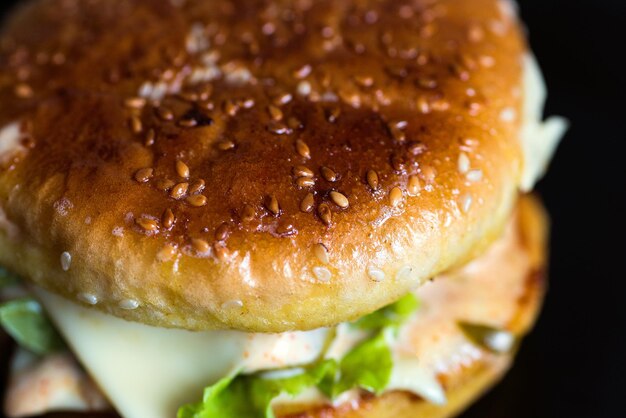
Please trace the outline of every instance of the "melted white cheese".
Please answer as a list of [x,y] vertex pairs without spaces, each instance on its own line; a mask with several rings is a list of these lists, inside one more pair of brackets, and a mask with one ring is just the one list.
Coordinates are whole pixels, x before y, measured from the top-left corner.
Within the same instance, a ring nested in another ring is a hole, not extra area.
[[524,168],[522,176],[521,190],[525,192],[531,191],[544,174],[562,138],[568,127],[568,123],[564,118],[556,117],[551,117],[543,121],[543,110],[547,95],[547,92],[541,71],[534,55],[528,54],[524,60],[524,96],[523,121],[521,133],[521,137],[524,154]]
[[37,288],[35,292],[77,356],[124,418],[170,418],[176,415],[177,409],[183,404],[200,400],[204,388],[235,370],[250,372],[262,369],[278,368],[312,362],[320,352],[325,341],[327,330],[323,329],[307,332],[293,332],[273,335],[253,334],[231,331],[190,332],[183,330],[157,328],[129,322],[80,306]]

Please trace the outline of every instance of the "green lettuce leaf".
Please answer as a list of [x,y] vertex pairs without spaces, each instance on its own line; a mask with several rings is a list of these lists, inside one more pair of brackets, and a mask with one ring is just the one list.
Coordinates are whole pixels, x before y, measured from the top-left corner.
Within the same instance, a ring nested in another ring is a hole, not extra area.
[[333,381],[325,380],[319,385],[321,390],[328,396],[333,399],[346,391],[356,388],[360,388],[373,393],[380,394],[388,385],[390,380],[393,367],[392,353],[387,340],[390,329],[385,329],[376,334],[373,338],[363,341],[354,348],[341,360]]
[[475,344],[482,348],[497,354],[505,354],[511,352],[519,343],[518,338],[508,331],[490,326],[465,322],[457,323],[467,338]]
[[398,301],[361,318],[354,323],[355,327],[365,330],[379,330],[383,328],[390,327],[398,328],[418,309],[420,304],[415,295],[409,293]]
[[62,341],[52,325],[44,314],[40,304],[36,301],[32,299],[20,299],[10,301],[0,304],[0,324],[9,335],[21,346],[36,354],[41,355],[57,351],[64,346]]
[[[348,390],[359,388],[378,394],[385,390],[389,383],[393,367],[392,352],[388,342],[395,334],[399,328],[420,305],[414,294],[409,294],[395,303],[362,318],[352,325],[365,331],[370,336],[356,346],[338,362],[331,359],[320,359],[311,367],[304,369],[290,369],[295,373],[287,377],[272,378],[275,373],[269,372],[250,375],[233,375],[226,377],[205,390],[202,402],[181,407],[178,412],[177,418],[275,418],[271,406],[272,400],[282,394],[296,396],[309,388],[316,387],[327,396],[333,399]],[[331,340],[335,337],[335,329],[329,335]],[[323,353],[324,353],[332,341],[327,341]]]
[[337,366],[335,360],[327,360],[309,369],[294,370],[294,375],[281,378],[271,378],[271,374],[263,373],[247,376],[243,375],[226,377],[205,390],[203,401],[197,404],[186,405],[179,409],[177,418],[275,418],[271,406],[272,400],[283,393],[294,397],[306,389],[316,386],[329,375],[335,375]]

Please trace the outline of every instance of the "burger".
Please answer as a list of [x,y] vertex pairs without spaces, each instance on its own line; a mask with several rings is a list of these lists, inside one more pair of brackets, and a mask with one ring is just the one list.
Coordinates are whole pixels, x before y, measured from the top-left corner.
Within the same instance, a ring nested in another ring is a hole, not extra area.
[[1,325],[16,342],[4,402],[8,417],[34,416],[52,411],[107,411],[125,418],[447,417],[455,414],[497,381],[510,365],[521,338],[533,324],[545,290],[547,216],[536,198],[528,194],[544,171],[567,124],[560,118],[542,119],[545,90],[537,64],[530,53],[513,3],[502,0],[35,0],[22,2],[5,20],[0,35],[0,259],[2,283]]

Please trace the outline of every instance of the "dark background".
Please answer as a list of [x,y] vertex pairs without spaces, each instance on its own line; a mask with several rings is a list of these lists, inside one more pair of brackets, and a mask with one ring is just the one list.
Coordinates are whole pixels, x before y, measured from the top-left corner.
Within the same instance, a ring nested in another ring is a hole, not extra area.
[[[626,100],[626,0],[520,0],[522,16],[528,27],[531,44],[543,68],[550,93],[546,113],[566,116],[572,123],[571,129],[561,146],[550,172],[539,188],[553,219],[550,293],[537,327],[524,343],[515,366],[501,384],[464,414],[462,418],[540,418],[581,417],[585,418],[626,417]],[[0,0],[0,15],[16,1]]]

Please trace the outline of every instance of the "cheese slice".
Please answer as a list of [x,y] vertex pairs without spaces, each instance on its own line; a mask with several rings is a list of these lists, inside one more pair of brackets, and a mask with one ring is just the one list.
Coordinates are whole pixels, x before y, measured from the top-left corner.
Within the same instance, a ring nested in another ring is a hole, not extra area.
[[181,405],[200,400],[204,388],[234,371],[253,372],[257,370],[285,367],[313,362],[321,351],[328,331],[324,329],[306,332],[292,332],[280,334],[251,334],[234,331],[191,332],[183,330],[157,328],[130,322],[83,307],[40,289],[36,289],[35,293],[77,356],[122,416],[126,418],[173,418]]

